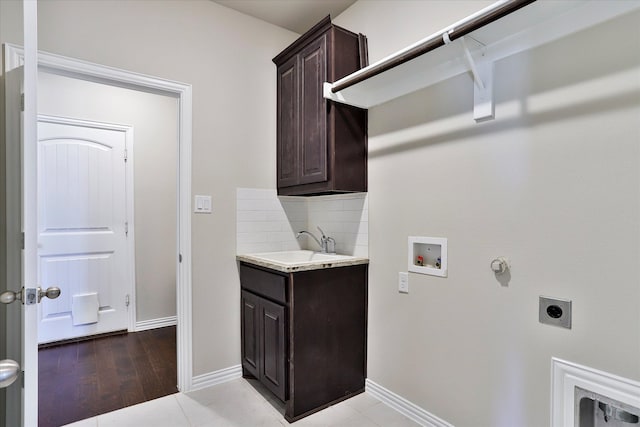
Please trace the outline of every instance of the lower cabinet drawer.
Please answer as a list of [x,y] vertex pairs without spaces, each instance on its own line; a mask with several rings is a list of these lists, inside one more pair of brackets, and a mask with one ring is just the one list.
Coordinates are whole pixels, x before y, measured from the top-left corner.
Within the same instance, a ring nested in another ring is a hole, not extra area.
[[287,277],[241,264],[240,267],[240,280],[242,288],[256,294],[286,305],[286,291]]

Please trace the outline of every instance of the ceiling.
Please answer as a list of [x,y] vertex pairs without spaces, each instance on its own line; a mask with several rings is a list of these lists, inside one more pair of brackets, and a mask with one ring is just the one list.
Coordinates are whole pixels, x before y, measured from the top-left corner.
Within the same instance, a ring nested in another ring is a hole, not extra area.
[[305,32],[327,15],[335,17],[353,4],[357,0],[211,0],[217,3],[224,6],[265,21],[301,34]]

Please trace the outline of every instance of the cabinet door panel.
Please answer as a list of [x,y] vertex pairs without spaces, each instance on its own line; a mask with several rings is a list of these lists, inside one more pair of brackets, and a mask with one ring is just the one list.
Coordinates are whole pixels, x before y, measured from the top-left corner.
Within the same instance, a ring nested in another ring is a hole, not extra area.
[[293,57],[277,69],[278,76],[277,125],[277,171],[278,187],[284,187],[299,184],[299,165],[298,118],[298,73],[297,58]]
[[242,364],[245,370],[256,378],[259,378],[259,369],[258,362],[260,359],[259,350],[260,352],[259,325],[260,316],[259,309],[259,297],[247,292],[242,291],[241,323],[242,333]]
[[326,101],[323,97],[322,89],[327,75],[327,55],[326,48],[328,36],[324,35],[304,49],[300,54],[301,82],[300,118],[301,130],[300,135],[301,139],[300,146],[300,183],[305,184],[327,181],[327,112]]
[[283,400],[286,400],[286,375],[285,368],[286,364],[285,341],[285,310],[284,306],[278,305],[266,300],[261,301],[262,306],[261,311],[263,332],[262,337],[262,351],[263,357],[261,370],[263,383],[278,397]]

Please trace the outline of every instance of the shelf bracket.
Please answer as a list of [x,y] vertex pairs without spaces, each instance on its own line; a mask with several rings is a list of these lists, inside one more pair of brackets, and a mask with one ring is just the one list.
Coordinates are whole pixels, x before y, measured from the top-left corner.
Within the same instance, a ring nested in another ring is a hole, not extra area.
[[494,66],[493,61],[485,60],[476,61],[471,54],[465,41],[465,37],[461,37],[461,42],[467,63],[473,76],[474,82],[474,120],[478,123],[489,120],[495,119],[495,109],[493,93],[493,82]]

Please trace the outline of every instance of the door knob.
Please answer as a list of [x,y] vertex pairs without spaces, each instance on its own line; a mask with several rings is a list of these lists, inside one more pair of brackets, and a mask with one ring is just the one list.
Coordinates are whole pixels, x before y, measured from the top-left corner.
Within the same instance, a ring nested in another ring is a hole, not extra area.
[[22,290],[16,292],[9,290],[6,291],[0,294],[0,303],[6,304],[10,304],[17,300],[22,302]]
[[9,359],[0,360],[0,388],[5,388],[12,384],[18,378],[20,371],[20,367],[18,363],[14,361]]
[[43,297],[46,297],[50,299],[55,299],[59,297],[61,293],[61,292],[60,288],[56,287],[50,287],[43,291],[41,288],[38,288],[38,302],[40,302]]
[[[0,303],[7,304],[12,303],[17,300],[20,301],[24,301],[23,298],[24,288],[17,292],[12,291],[8,290],[0,294]],[[43,291],[40,287],[37,290],[37,296],[38,294],[37,302],[40,302],[43,297],[46,297],[50,299],[54,299],[58,297],[61,293],[60,288],[56,287],[50,287]],[[35,289],[27,289],[27,304],[33,304],[35,299]]]

